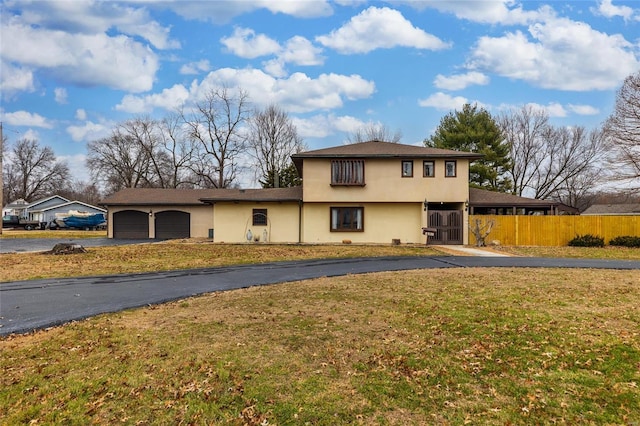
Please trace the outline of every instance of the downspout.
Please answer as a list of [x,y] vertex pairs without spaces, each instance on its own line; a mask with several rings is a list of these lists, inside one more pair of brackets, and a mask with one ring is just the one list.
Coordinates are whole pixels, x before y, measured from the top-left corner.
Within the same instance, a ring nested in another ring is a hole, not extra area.
[[298,217],[299,223],[298,241],[298,245],[302,243],[302,237],[301,239],[302,233],[302,207],[303,203],[302,200],[299,200],[299,219]]

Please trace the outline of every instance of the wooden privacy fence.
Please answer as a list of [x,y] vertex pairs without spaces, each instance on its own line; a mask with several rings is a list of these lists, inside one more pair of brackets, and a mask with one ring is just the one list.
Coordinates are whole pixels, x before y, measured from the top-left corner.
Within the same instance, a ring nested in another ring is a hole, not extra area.
[[[486,239],[487,245],[494,241],[498,241],[500,245],[541,246],[566,246],[570,240],[579,235],[589,234],[603,238],[607,245],[612,238],[623,236],[640,236],[640,215],[630,216],[608,216],[550,215],[546,216],[502,215],[469,215],[469,224],[473,225],[476,219],[480,219],[484,223],[489,220],[496,221],[493,229]],[[470,231],[469,236],[469,243],[474,245],[477,241]]]

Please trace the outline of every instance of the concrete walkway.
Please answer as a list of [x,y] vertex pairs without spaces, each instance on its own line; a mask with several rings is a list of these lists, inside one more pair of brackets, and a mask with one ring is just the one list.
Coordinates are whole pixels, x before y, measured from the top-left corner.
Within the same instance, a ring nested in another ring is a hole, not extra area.
[[484,247],[472,247],[460,245],[436,245],[431,247],[433,247],[445,253],[456,255],[469,256],[494,257],[511,257],[511,255],[504,253],[498,252],[490,248]]

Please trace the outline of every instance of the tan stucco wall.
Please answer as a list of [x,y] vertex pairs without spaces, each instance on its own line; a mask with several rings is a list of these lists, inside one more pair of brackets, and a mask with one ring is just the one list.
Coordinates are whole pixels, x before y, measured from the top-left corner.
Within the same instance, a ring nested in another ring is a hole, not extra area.
[[191,223],[190,227],[191,237],[196,238],[208,238],[208,229],[213,228],[213,221],[211,207],[207,205],[197,206],[168,206],[152,205],[140,206],[132,205],[124,207],[109,207],[108,212],[108,219],[107,223],[108,237],[113,239],[113,214],[117,212],[128,210],[134,210],[149,213],[150,211],[153,213],[150,217],[149,224],[149,238],[155,238],[155,214],[164,211],[172,210],[173,211],[180,211],[190,213],[190,217]]
[[[340,242],[344,240],[350,240],[355,243],[391,243],[393,239],[400,239],[401,243],[424,243],[427,239],[421,235],[425,220],[422,203],[309,203],[304,205],[303,212],[303,242],[308,243]],[[364,232],[330,232],[330,208],[340,206],[364,207]]]
[[331,159],[305,159],[303,170],[303,197],[305,202],[321,202],[329,200],[336,202],[348,202],[352,201],[367,202],[421,202],[426,198],[430,202],[463,202],[468,199],[469,160],[457,159],[457,177],[444,177],[444,159],[435,159],[435,177],[423,177],[423,159],[413,160],[413,177],[401,177],[401,170],[402,159],[365,159],[365,186],[331,186]]
[[[247,233],[249,229],[254,237],[259,237],[260,241],[264,241],[264,233],[266,229],[268,242],[291,243],[299,243],[299,219],[300,211],[298,202],[266,203],[268,202],[254,203],[217,202],[213,207],[214,241],[219,242],[232,242],[236,243],[247,242]],[[252,226],[252,215],[253,209],[267,209],[268,226]]]

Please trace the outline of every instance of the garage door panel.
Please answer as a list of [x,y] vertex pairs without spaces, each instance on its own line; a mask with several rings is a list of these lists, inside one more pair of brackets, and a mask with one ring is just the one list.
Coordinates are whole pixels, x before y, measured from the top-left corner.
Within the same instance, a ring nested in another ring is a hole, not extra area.
[[113,213],[113,236],[117,239],[140,239],[149,238],[149,215],[145,212],[130,210],[124,211]]
[[182,211],[163,211],[155,214],[155,235],[156,239],[169,239],[190,238],[190,214]]

